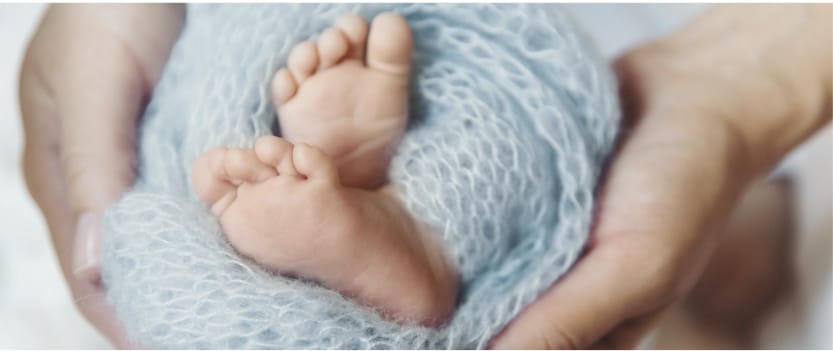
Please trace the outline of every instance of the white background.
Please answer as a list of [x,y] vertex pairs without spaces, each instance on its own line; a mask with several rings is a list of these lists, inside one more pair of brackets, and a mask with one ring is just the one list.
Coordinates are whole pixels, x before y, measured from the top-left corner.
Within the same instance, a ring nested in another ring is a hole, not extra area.
[[[53,254],[45,224],[37,208],[26,192],[19,165],[22,141],[22,134],[17,103],[17,75],[25,46],[45,6],[0,4],[0,348],[103,348],[109,346],[75,310]],[[830,126],[789,160],[789,165],[781,168],[795,175],[798,183],[797,198],[799,205],[797,258],[799,286],[794,297],[783,305],[768,324],[760,338],[763,347],[814,348],[831,348],[831,261],[831,179],[831,131]],[[596,41],[603,54],[611,59],[634,44],[669,32],[703,9],[704,5],[566,5],[576,18]],[[681,339],[678,346],[697,347]]]

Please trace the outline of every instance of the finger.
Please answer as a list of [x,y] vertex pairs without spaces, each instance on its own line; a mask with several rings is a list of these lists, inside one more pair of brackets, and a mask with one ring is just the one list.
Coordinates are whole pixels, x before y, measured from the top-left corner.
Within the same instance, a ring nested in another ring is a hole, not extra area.
[[604,247],[583,258],[571,272],[536,301],[527,307],[495,340],[491,347],[498,349],[566,349],[585,348],[626,318],[631,312],[629,306],[633,306],[635,301],[639,299],[640,290],[633,282],[634,278],[628,270],[628,266],[633,264],[618,259]]
[[[111,134],[133,135],[144,95],[118,96],[141,90],[147,91],[161,73],[161,68],[184,18],[184,8],[179,6],[134,5],[69,5],[49,7],[27,51],[20,77],[20,102],[25,134],[23,165],[27,186],[46,219],[60,266],[79,310],[118,347],[131,347],[113,310],[105,300],[104,291],[98,281],[98,270],[96,266],[80,278],[73,275],[72,254],[74,246],[85,248],[87,252],[97,250],[96,242],[74,244],[77,215],[90,209],[101,209],[118,196],[116,189],[124,188],[132,178],[132,167],[123,166],[132,164],[132,140]],[[115,160],[112,156],[106,156],[106,161],[87,161],[103,154],[118,154],[119,141],[131,146],[125,159],[116,159],[113,168],[122,170],[114,176],[106,174],[112,170],[101,164]],[[131,78],[121,81],[124,76],[143,75],[143,83]],[[112,150],[94,150],[90,145],[105,147],[116,145]],[[97,220],[84,220],[85,226],[97,227]],[[91,179],[99,177],[82,175],[106,173],[96,183]],[[69,183],[78,184],[79,189],[66,190]],[[148,29],[147,18],[154,18],[155,25]],[[86,145],[64,150],[62,145]],[[68,182],[64,174],[78,174]],[[98,239],[98,233],[89,233],[91,238]],[[118,129],[119,124],[128,125],[127,129]],[[110,125],[108,119],[119,121]],[[112,74],[121,71],[124,75]]]
[[[61,126],[60,153],[69,206],[74,216],[80,218],[98,218],[106,207],[117,200],[132,183],[134,178],[136,131],[137,121],[142,109],[144,97],[149,89],[142,77],[130,64],[129,54],[113,47],[103,51],[112,53],[111,59],[98,63],[94,70],[80,63],[92,61],[91,52],[76,52],[77,57],[67,58],[69,62],[79,66],[60,82],[56,98]],[[98,267],[98,252],[96,243],[100,236],[100,222],[96,220],[77,221],[76,247],[80,249],[73,264],[76,275],[95,278]]]
[[[62,179],[53,175],[61,173],[61,166],[56,147],[34,143],[32,139],[28,139],[24,149],[23,167],[28,189],[46,218],[54,249],[57,255],[61,269],[79,311],[108,338],[113,345],[120,348],[136,348],[135,344],[129,342],[121,323],[116,319],[115,310],[107,303],[103,287],[96,281],[90,280],[88,275],[80,278],[73,275],[71,262],[72,256],[74,228],[73,224],[75,220],[66,205],[66,195]],[[42,129],[46,135],[50,133],[49,129]],[[33,120],[24,120],[24,123],[33,123]]]
[[56,98],[61,126],[60,145],[61,157],[71,208],[75,214],[101,209],[115,200],[133,181],[135,157],[136,127],[146,94],[149,90],[137,68],[129,64],[131,58],[128,52],[118,49],[116,43],[111,43],[112,47],[100,49],[111,54],[111,59],[100,61],[93,68],[83,62],[95,62],[94,51],[75,51],[66,64],[78,68],[65,70],[72,71],[57,84]]
[[616,326],[633,317],[648,313],[670,303],[688,289],[702,270],[713,242],[703,238],[713,230],[721,213],[727,212],[738,186],[727,180],[736,174],[727,168],[732,157],[721,129],[700,119],[691,124],[688,119],[667,118],[646,120],[637,128],[616,159],[604,184],[599,202],[599,218],[591,236],[588,252],[565,277],[523,312],[495,341],[494,346],[500,348],[583,348],[592,344]]
[[[52,238],[52,243],[62,271],[79,311],[109,339],[116,347],[129,347],[134,345],[128,342],[121,324],[116,318],[113,308],[107,303],[104,290],[98,282],[99,273],[97,267],[88,266],[80,271],[73,268],[73,248],[78,244],[74,242],[76,217],[68,206],[68,196],[62,176],[63,169],[59,154],[59,137],[60,133],[55,100],[46,94],[47,90],[31,71],[29,66],[22,70],[20,86],[21,95],[20,100],[26,138],[24,147],[23,168],[28,189],[44,215]],[[97,246],[93,244],[92,249],[97,250]],[[97,237],[91,243],[97,243]]]
[[[69,31],[61,24],[68,21],[70,7],[59,7],[48,10],[41,27],[33,40],[21,71],[20,100],[26,139],[26,152],[30,168],[26,178],[32,194],[41,206],[48,221],[60,221],[63,227],[75,228],[78,215],[88,213],[86,217],[97,216],[132,183],[136,124],[145,94],[149,88],[125,45],[113,36],[89,34],[91,28],[85,24],[72,25]],[[80,234],[57,235],[53,226],[53,238],[63,267],[73,267],[71,251],[73,247],[95,249],[98,236],[98,224],[88,220],[78,222],[86,227],[77,229]],[[74,269],[67,269],[65,273],[76,271],[87,279],[97,279],[97,255],[79,255]],[[56,219],[57,212],[67,211],[69,219]],[[62,194],[60,202],[55,202],[57,193]],[[88,253],[92,250],[82,250],[78,253]],[[90,238],[92,242],[80,242]]]
[[[136,124],[150,90],[158,76],[182,23],[185,10],[180,6],[130,5],[94,6],[50,6],[28,49],[25,66],[29,66],[28,75],[21,74],[21,102],[26,128],[27,143],[56,149],[61,161],[61,172],[51,173],[52,177],[62,178],[67,189],[67,204],[75,217],[85,213],[98,214],[118,197],[132,182],[134,173]],[[58,132],[42,135],[43,129],[30,126],[54,125]],[[25,91],[23,80],[29,80],[29,85],[42,85],[39,92]],[[41,105],[28,95],[48,95],[48,104]],[[79,228],[81,232],[90,233],[97,229],[92,223],[88,228]],[[156,25],[148,29],[145,22],[152,17]],[[77,236],[77,239],[97,238],[98,234]],[[79,243],[77,247],[96,247]]]

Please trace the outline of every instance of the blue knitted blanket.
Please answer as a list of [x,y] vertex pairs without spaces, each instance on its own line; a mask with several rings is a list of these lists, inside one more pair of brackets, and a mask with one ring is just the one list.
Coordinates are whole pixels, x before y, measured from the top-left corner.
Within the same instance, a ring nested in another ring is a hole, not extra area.
[[[574,263],[584,244],[590,227],[594,191],[603,161],[612,148],[619,116],[615,82],[607,67],[564,14],[551,5],[330,4],[326,5],[202,5],[189,6],[186,24],[143,117],[140,132],[137,185],[105,214],[103,241],[103,277],[110,299],[132,338],[146,347],[166,348],[480,348]],[[391,164],[390,179],[413,216],[440,231],[446,248],[462,276],[462,288],[456,312],[444,326],[435,329],[389,322],[372,310],[319,285],[273,274],[234,252],[208,208],[194,195],[188,175],[196,156],[216,146],[251,147],[257,136],[277,133],[275,110],[269,99],[269,80],[286,61],[289,50],[351,12],[370,17],[391,10],[404,15],[414,32],[415,47],[409,128]]]

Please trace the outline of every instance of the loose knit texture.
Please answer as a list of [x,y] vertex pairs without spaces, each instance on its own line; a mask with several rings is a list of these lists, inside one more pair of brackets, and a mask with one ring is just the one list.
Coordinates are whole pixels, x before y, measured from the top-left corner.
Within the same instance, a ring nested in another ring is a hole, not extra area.
[[[615,82],[607,67],[565,15],[551,5],[342,4],[314,5],[200,5],[189,5],[186,23],[141,122],[137,184],[105,214],[103,232],[103,277],[109,297],[132,339],[145,346],[157,348],[480,348],[572,265],[584,245],[590,226],[594,191],[603,161],[611,149],[619,120]],[[446,248],[461,274],[462,284],[456,312],[444,326],[434,329],[384,320],[378,313],[319,285],[271,273],[234,252],[207,206],[196,197],[189,179],[192,162],[205,151],[218,146],[251,147],[258,136],[278,133],[268,82],[285,61],[293,45],[310,39],[346,13],[358,13],[368,19],[386,10],[404,15],[414,32],[415,48],[410,99],[410,124],[390,167],[390,179],[413,216],[440,231]]]

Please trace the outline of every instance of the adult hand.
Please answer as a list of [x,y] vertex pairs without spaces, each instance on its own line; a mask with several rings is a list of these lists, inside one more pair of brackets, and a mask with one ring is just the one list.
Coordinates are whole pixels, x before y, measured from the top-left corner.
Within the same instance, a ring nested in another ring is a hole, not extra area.
[[20,84],[20,101],[25,137],[23,167],[28,189],[44,214],[61,268],[79,311],[117,347],[130,346],[111,306],[106,302],[100,280],[98,243],[101,212],[133,182],[137,122],[184,21],[184,7],[176,5],[138,5],[53,5],[47,10],[37,31],[30,43],[21,69]]
[[616,62],[625,114],[622,143],[605,177],[598,199],[597,217],[586,252],[570,272],[528,308],[492,342],[495,348],[633,348],[663,309],[684,295],[694,285],[719,239],[719,233],[737,199],[747,185],[770,168],[791,149],[831,120],[831,25],[832,5],[742,5],[738,6],[717,6],[678,32],[625,54]]

